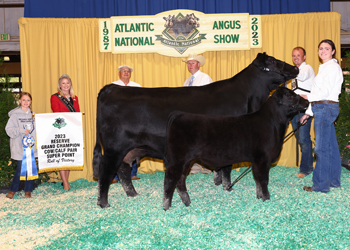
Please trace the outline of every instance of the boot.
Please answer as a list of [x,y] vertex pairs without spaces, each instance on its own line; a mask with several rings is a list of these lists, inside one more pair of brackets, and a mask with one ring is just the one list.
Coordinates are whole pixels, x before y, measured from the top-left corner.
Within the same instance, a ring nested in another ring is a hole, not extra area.
[[9,191],[7,195],[6,196],[7,198],[12,199],[15,194],[15,192]]
[[25,198],[31,198],[31,192],[25,192]]

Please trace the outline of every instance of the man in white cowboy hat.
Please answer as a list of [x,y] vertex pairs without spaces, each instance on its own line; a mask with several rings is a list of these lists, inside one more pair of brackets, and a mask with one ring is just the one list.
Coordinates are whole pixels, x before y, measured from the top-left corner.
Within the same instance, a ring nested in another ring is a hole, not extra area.
[[202,86],[213,82],[211,78],[206,74],[202,72],[201,72],[199,68],[205,64],[205,58],[201,55],[197,55],[192,53],[190,54],[189,54],[188,58],[184,60],[187,64],[188,70],[191,74],[192,75],[188,78],[187,78],[184,84],[184,86]]
[[[120,79],[117,81],[112,82],[112,84],[116,84],[122,86],[141,87],[141,85],[137,83],[130,80],[131,76],[131,72],[133,71],[133,68],[127,65],[121,65],[123,66],[119,66],[118,69],[119,73],[118,74]],[[132,166],[131,173],[131,180],[136,180],[141,179],[135,175],[137,175],[137,165],[135,161]],[[119,179],[117,174],[111,182],[111,184],[119,182]]]
[[[201,72],[199,68],[205,64],[205,58],[201,55],[197,55],[192,53],[190,54],[189,54],[188,58],[184,60],[187,64],[188,70],[191,74],[192,75],[188,78],[187,78],[184,84],[184,86],[201,86],[206,85],[213,82],[211,78],[206,74],[202,72]],[[194,163],[191,169],[190,174],[194,174],[198,173],[209,174],[212,172],[208,169],[204,168],[200,165],[198,163]]]

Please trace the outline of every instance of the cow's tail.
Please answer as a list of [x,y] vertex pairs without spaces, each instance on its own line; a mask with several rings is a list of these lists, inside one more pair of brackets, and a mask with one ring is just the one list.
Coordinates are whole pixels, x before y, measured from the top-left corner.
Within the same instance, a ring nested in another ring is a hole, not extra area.
[[99,178],[99,169],[102,157],[102,148],[99,135],[100,131],[100,127],[99,120],[100,119],[99,114],[100,114],[99,109],[99,99],[97,102],[96,127],[96,142],[93,153],[93,177],[97,179]]
[[168,149],[167,143],[168,139],[168,132],[171,125],[174,119],[178,117],[183,115],[183,112],[179,111],[173,111],[175,112],[171,112],[168,117],[168,121],[166,130],[165,143],[164,160],[164,165],[166,169],[168,165],[169,164]]

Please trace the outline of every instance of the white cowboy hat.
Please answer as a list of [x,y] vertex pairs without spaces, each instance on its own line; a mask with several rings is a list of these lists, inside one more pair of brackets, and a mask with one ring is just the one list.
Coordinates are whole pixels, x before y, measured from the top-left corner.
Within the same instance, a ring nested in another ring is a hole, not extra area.
[[118,67],[118,71],[120,72],[122,68],[128,68],[130,71],[131,73],[133,70],[134,69],[127,65],[122,65]]
[[198,61],[200,63],[200,67],[204,65],[205,63],[205,59],[202,55],[198,55],[193,53],[191,53],[189,54],[187,59],[181,59],[185,62],[189,62],[187,61],[193,60]]

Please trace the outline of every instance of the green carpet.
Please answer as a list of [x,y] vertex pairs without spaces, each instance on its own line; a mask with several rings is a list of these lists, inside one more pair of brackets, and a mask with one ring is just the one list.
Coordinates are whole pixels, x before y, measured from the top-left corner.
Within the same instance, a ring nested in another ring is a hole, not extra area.
[[[153,175],[137,174],[141,179],[133,182],[139,196],[132,198],[127,197],[120,184],[111,185],[109,195],[110,208],[102,209],[97,205],[97,183],[80,180],[71,183],[72,189],[67,192],[63,191],[61,184],[43,184],[33,191],[31,199],[24,199],[23,191],[16,194],[13,200],[6,199],[4,194],[0,195],[0,249],[64,249],[349,249],[350,243],[350,178],[350,172],[342,168],[342,188],[331,188],[331,192],[324,194],[315,192],[311,193],[302,190],[303,185],[312,185],[312,174],[302,179],[289,176],[298,172],[298,168],[278,167],[271,168],[269,188],[271,199],[264,202],[256,199],[255,184],[251,172],[235,185],[232,192],[223,191],[221,186],[214,186],[213,175],[196,174],[187,177],[187,186],[192,203],[186,208],[175,191],[172,207],[165,213],[162,207],[164,173],[159,172]],[[246,168],[241,168],[239,172],[232,170],[232,181]]]

